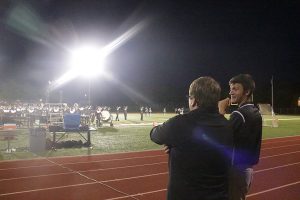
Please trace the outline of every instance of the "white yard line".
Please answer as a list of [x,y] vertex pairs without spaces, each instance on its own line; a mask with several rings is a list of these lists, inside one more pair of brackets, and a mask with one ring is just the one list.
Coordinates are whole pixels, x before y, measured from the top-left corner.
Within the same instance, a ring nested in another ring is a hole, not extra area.
[[255,196],[261,194],[269,192],[283,188],[284,188],[295,185],[300,184],[300,181],[296,181],[298,182],[295,182],[287,184],[277,187],[272,188],[270,189],[255,193],[247,195],[247,197]]

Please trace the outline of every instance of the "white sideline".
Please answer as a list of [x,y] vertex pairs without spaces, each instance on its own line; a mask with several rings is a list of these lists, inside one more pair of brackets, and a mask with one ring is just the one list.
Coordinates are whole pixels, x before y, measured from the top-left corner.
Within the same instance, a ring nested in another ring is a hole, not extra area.
[[[134,157],[118,159],[103,160],[88,162],[77,162],[63,163],[63,165],[72,165],[88,163],[106,162],[114,161],[129,160],[135,159],[150,158],[159,157],[163,157],[166,155],[157,155],[153,156],[149,156],[135,157]],[[53,164],[48,164],[44,165],[40,165],[24,167],[10,168],[0,169],[0,171],[2,170],[15,169],[19,169],[34,168],[43,167],[52,166],[56,166]],[[51,159],[52,158],[48,159],[51,160]]]
[[274,167],[270,168],[263,169],[259,170],[254,170],[254,174],[267,171],[271,171],[270,170],[282,168],[295,165],[299,165],[300,163],[300,162],[295,162],[297,163],[292,163],[284,165]]
[[[120,167],[111,168],[99,169],[85,170],[77,171],[82,173],[87,172],[93,172],[102,171],[118,169],[130,168],[141,167],[145,166],[158,165],[167,164],[167,162],[161,162],[157,163],[146,164],[138,165],[131,165]],[[35,178],[51,176],[62,175],[75,173],[73,172],[63,172],[65,173],[61,173],[47,174],[43,175],[27,176],[14,178],[4,179],[0,179],[0,183],[2,181],[15,180],[31,178]]]
[[[21,191],[10,193],[0,194],[0,196],[4,196],[23,193],[38,191],[57,189],[63,188],[74,187],[85,185],[97,184],[102,183],[103,187],[107,184],[103,185],[104,182],[108,182],[126,180],[137,178],[147,177],[151,176],[167,174],[169,172],[162,172],[164,173],[150,174],[142,176],[129,177],[127,178],[110,180],[93,182],[91,183],[76,184],[63,186],[55,187],[44,188],[31,190]],[[136,199],[135,197],[145,194],[150,194],[152,193],[166,191],[166,189],[162,189],[160,190],[150,191],[148,192],[129,195],[124,192],[120,194],[125,194],[125,196],[122,196],[114,198],[108,199],[109,200],[115,200],[124,198],[129,197]],[[253,196],[279,189],[298,184],[300,183],[300,181],[299,181],[292,183],[273,188],[252,194],[247,195],[247,197]],[[51,162],[56,164],[52,165],[45,165],[26,167],[13,168],[1,169],[0,170],[15,169],[27,168],[60,165],[58,166],[65,165],[69,165],[81,163],[91,163],[89,162],[77,162],[79,163],[74,162],[61,164],[55,163],[54,161]],[[298,163],[292,163],[275,167],[259,170],[255,171],[255,173],[281,168],[289,166],[296,165],[300,164],[300,162],[296,162]],[[97,169],[82,171],[77,171],[71,170],[73,171],[69,173],[73,173],[80,174],[80,172],[94,171],[103,170],[116,169],[121,168],[134,167],[133,164],[132,166],[128,166],[112,168],[101,169]],[[146,158],[151,157],[166,156],[164,155],[158,155],[154,156],[145,156],[129,158],[120,159],[116,159],[97,161],[92,161],[95,162],[111,161],[118,160],[125,160],[137,158]],[[286,153],[269,156],[262,157],[262,159],[268,158],[285,155],[299,153],[300,151],[296,151],[294,152]],[[68,173],[58,173],[56,174],[51,174],[35,176],[31,176],[32,177],[41,177],[53,175],[68,174]],[[152,165],[161,164],[165,164],[168,162],[161,162],[159,163],[155,163],[140,165],[135,165],[137,166]],[[0,180],[0,181],[17,179],[24,178],[30,178],[30,176],[29,176],[27,177],[21,177],[9,179],[4,179]],[[93,180],[86,176],[82,176],[91,180]],[[292,137],[300,137],[298,136],[289,136]],[[274,139],[276,138],[271,138]],[[286,145],[289,146],[291,145]],[[273,147],[276,148],[278,147]]]
[[275,157],[286,155],[300,153],[300,151],[296,151],[294,152],[284,153],[270,156],[266,156],[259,158],[262,159],[263,159]]
[[[133,196],[140,196],[153,193],[162,192],[168,190],[166,189],[160,189],[162,190],[157,190],[141,193],[131,195]],[[116,200],[126,198],[131,196],[123,196],[121,197],[111,198],[105,200]]]
[[265,148],[261,148],[261,150],[266,150],[275,149],[288,147],[299,146],[300,146],[300,144],[294,144],[290,145],[286,145],[274,147]]
[[300,181],[298,181],[296,182],[284,185],[270,189],[255,193],[247,195],[246,197],[249,197],[265,193],[269,192],[283,188],[288,187],[294,185],[300,184]]

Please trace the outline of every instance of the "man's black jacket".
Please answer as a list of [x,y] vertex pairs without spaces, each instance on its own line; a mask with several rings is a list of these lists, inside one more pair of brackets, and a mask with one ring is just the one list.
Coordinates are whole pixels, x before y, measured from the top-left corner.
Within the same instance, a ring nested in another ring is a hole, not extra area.
[[164,144],[170,147],[169,160],[169,173],[168,200],[183,200],[187,199],[192,200],[223,200],[227,199],[228,175],[228,170],[231,164],[233,135],[228,120],[218,113],[217,109],[203,109],[200,108],[182,115],[175,116],[164,123],[152,129],[150,135],[152,141],[158,144]]
[[259,161],[261,147],[262,131],[262,119],[261,115],[258,110],[252,103],[242,104],[244,105],[239,106],[237,110],[232,112],[230,116],[230,125],[233,129],[234,133],[234,158],[233,164],[238,166],[240,165],[251,166],[256,165]]

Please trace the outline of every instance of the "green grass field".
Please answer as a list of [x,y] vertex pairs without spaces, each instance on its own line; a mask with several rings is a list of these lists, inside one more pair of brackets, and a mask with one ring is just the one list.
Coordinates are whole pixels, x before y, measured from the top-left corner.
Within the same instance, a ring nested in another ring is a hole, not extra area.
[[[92,148],[66,148],[42,152],[38,155],[29,151],[29,129],[24,129],[18,130],[17,140],[11,140],[11,146],[17,150],[11,153],[6,153],[5,150],[7,146],[7,141],[0,141],[0,148],[1,152],[0,156],[0,160],[29,159],[41,157],[64,156],[85,155],[109,153],[135,151],[139,151],[156,149],[160,149],[162,147],[150,141],[149,136],[149,132],[153,126],[153,122],[161,123],[175,115],[173,114],[152,114],[152,116],[144,116],[144,121],[140,121],[140,115],[137,113],[129,113],[127,122],[123,119],[121,114],[119,122],[114,121],[114,127],[109,127],[108,123],[91,134]],[[263,138],[285,137],[286,136],[300,135],[300,116],[289,116],[283,115],[278,117],[277,115],[279,127],[275,128],[269,127],[263,127]],[[70,133],[61,140],[83,140],[79,134],[74,134]],[[46,137],[52,137],[49,133]]]

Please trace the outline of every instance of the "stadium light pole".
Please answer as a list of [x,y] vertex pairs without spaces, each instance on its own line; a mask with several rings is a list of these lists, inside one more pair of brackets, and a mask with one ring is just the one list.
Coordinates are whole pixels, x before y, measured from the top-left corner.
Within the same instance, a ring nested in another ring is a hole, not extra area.
[[51,85],[52,82],[49,80],[48,82],[46,94],[46,104],[49,103],[50,99],[50,93],[51,87],[50,89]]
[[88,104],[90,107],[91,103],[91,79],[89,79],[88,84],[89,84],[88,87]]
[[273,97],[274,99],[273,94],[273,76],[272,74],[271,81],[271,96],[272,110],[272,116],[274,116],[274,101]]

